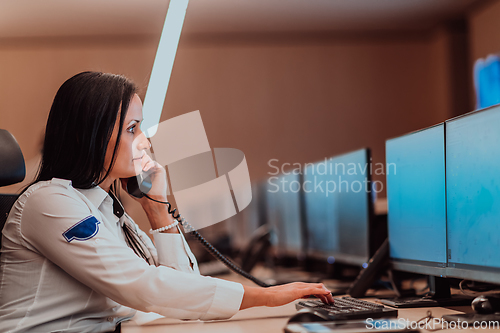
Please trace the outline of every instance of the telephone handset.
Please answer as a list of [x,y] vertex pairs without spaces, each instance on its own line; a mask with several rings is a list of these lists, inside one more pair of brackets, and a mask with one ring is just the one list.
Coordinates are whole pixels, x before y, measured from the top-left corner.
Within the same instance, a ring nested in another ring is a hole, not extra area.
[[133,196],[137,198],[145,197],[150,200],[167,205],[168,209],[168,213],[182,225],[185,231],[192,235],[194,237],[204,246],[206,250],[230,269],[240,275],[252,281],[262,287],[269,287],[270,285],[256,278],[243,270],[230,260],[224,256],[205,239],[178,213],[176,214],[177,209],[171,210],[172,206],[168,201],[164,202],[156,200],[146,194],[152,189],[152,183],[149,172],[144,172],[137,176],[128,178],[126,187],[126,191]]
[[137,198],[141,198],[152,189],[152,182],[148,172],[143,172],[136,176],[128,178],[126,187],[126,191],[131,195]]

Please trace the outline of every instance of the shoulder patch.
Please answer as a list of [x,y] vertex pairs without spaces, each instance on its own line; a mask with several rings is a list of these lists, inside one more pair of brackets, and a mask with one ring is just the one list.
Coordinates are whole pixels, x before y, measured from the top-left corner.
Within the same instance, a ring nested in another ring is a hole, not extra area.
[[71,227],[62,234],[67,241],[70,242],[75,239],[81,241],[87,240],[91,238],[97,234],[99,227],[100,222],[93,216],[88,216]]

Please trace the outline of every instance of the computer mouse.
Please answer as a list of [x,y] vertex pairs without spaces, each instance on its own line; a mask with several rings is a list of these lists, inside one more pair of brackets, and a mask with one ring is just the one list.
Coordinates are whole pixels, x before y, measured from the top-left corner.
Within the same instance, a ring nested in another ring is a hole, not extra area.
[[500,298],[492,296],[489,296],[481,295],[477,297],[472,301],[471,306],[474,311],[479,314],[489,314],[494,313],[500,311]]
[[327,316],[326,315],[312,309],[303,308],[303,309],[298,310],[296,314],[291,317],[288,322],[289,323],[310,322],[316,322],[327,321],[329,320]]

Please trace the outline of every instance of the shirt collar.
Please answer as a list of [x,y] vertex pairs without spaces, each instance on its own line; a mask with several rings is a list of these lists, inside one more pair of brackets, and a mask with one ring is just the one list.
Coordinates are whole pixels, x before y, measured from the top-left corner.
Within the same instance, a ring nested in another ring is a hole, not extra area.
[[123,206],[120,202],[112,192],[107,192],[97,185],[95,187],[88,189],[78,189],[93,205],[99,209],[102,204],[106,199],[112,205],[112,209],[113,213],[119,220],[123,227],[123,222],[121,218],[124,214],[125,211]]
[[95,207],[99,208],[108,195],[108,193],[100,187],[98,186],[94,186],[93,188],[87,189],[78,189]]

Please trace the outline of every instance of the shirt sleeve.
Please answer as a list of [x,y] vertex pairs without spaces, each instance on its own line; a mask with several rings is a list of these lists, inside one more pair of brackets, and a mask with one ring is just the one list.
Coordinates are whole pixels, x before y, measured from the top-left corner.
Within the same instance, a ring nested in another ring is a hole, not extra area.
[[178,226],[179,234],[169,233],[158,233],[154,234],[154,239],[158,254],[158,258],[159,264],[185,272],[194,273],[199,273],[198,265],[195,257],[190,249],[180,228]]
[[129,215],[125,213],[122,218],[128,219],[123,223],[129,223],[147,247],[154,258],[155,265],[161,265],[169,267],[188,273],[195,273],[199,274],[199,270],[197,261],[188,244],[179,226],[177,226],[179,233],[158,233],[154,234],[155,246],[151,241],[144,231],[137,225]]
[[37,188],[35,192],[25,193],[27,198],[24,204],[21,220],[21,231],[23,240],[37,251],[74,278],[96,291],[123,305],[145,312],[155,312],[170,318],[207,320],[229,318],[239,310],[244,292],[243,285],[236,283],[189,273],[166,266],[149,266],[145,260],[138,257],[94,216],[87,205],[74,194],[75,190],[58,185]]

